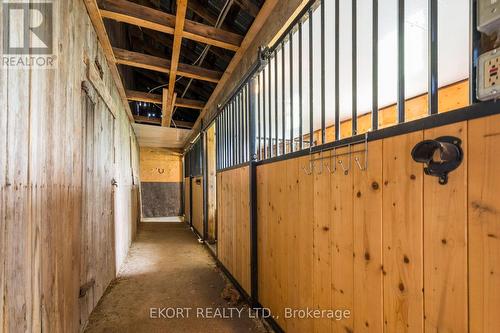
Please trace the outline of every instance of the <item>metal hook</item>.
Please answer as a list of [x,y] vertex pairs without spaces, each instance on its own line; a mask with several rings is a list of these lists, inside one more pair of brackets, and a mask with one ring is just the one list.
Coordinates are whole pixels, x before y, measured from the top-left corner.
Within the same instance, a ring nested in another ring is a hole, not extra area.
[[312,152],[310,149],[310,152],[309,157],[310,155],[309,162],[309,170],[306,169],[306,167],[303,167],[303,171],[304,171],[306,175],[312,175],[314,171],[314,164],[312,160]]
[[313,163],[310,159],[309,164],[309,169],[308,171],[304,165],[303,170],[304,171],[306,175],[311,175],[313,172],[314,170]]
[[339,160],[338,162],[343,170],[345,175],[347,175],[349,170],[350,169],[347,169],[345,168],[342,160]]
[[[326,166],[326,167],[330,173],[330,174],[334,174],[335,173],[337,169],[336,164],[336,148],[333,148],[330,152],[329,164],[324,166]],[[332,158],[334,159],[333,168],[333,172],[332,169]],[[333,150],[333,155],[332,153]]]
[[359,157],[356,156],[355,159],[355,161],[359,169],[362,171],[366,170],[366,166],[364,167],[361,166]]
[[[323,163],[324,165],[322,157],[323,151],[320,151],[319,155],[320,169],[318,173],[317,174],[317,175],[321,175],[323,172]],[[315,167],[314,169],[316,169]]]

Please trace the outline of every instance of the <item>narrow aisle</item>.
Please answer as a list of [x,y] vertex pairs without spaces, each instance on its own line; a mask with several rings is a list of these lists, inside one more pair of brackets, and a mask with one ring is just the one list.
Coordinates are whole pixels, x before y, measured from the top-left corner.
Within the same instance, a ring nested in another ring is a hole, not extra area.
[[[111,285],[91,315],[85,331],[90,333],[101,332],[243,332],[266,332],[262,324],[248,316],[248,308],[231,304],[223,298],[223,292],[227,284],[226,280],[216,266],[215,262],[204,246],[200,244],[186,225],[182,223],[142,223],[139,229],[136,241],[132,245],[127,259],[118,277]],[[202,318],[216,315],[216,310],[223,314],[224,308],[226,315],[233,311],[233,318]],[[191,308],[182,310],[176,318],[169,318],[174,309]],[[241,318],[237,310],[241,311]]]

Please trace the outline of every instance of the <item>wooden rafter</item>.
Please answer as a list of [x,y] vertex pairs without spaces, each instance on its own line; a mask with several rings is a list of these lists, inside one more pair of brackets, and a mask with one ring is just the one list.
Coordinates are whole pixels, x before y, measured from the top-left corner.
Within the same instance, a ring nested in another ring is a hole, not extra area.
[[[100,0],[99,5],[102,17],[111,19],[170,34],[175,34],[176,16],[155,9],[140,5],[124,0]],[[237,51],[243,39],[243,36],[230,32],[203,24],[188,20],[184,20],[183,27],[182,37],[194,40],[203,43],[235,51]]]
[[251,1],[247,0],[235,0],[235,1],[239,7],[245,11],[253,17],[255,17],[258,15],[260,8],[257,6]]
[[175,85],[177,77],[177,73],[182,43],[183,32],[185,23],[185,18],[187,7],[187,0],[177,0],[176,21],[175,26],[172,56],[170,73],[169,80],[169,86],[168,94],[166,110],[168,117],[163,116],[164,121],[167,121],[162,123],[162,126],[170,126],[171,117],[174,109],[174,99],[176,98],[175,91]]
[[[127,90],[127,96],[128,100],[133,101],[150,103],[161,104],[163,103],[162,95],[137,91],[133,90]],[[188,108],[202,110],[205,104],[205,103],[201,101],[189,99],[181,98],[176,98],[174,105],[178,107]]]
[[[242,60],[244,55],[268,18],[279,0],[266,0],[255,19],[241,44],[241,46],[234,56],[216,87],[197,120],[193,128],[198,129],[200,126],[201,120],[208,110],[215,107],[215,103],[220,96],[224,92],[225,86],[233,73]],[[188,143],[191,138],[187,139],[186,144]],[[192,135],[197,135],[196,130]]]
[[[151,124],[160,125],[161,123],[161,119],[159,118],[153,118],[141,116],[134,115],[134,117],[135,121],[140,123]],[[189,129],[193,127],[194,123],[192,122],[183,121],[175,120],[175,127],[182,128],[187,128]]]
[[[116,61],[116,63],[129,66],[151,70],[163,73],[170,74],[173,70],[172,62],[166,59],[126,50],[118,48],[113,48]],[[199,80],[217,83],[222,76],[221,72],[211,70],[198,66],[179,63],[177,61],[177,65],[175,69],[175,74],[182,76]]]

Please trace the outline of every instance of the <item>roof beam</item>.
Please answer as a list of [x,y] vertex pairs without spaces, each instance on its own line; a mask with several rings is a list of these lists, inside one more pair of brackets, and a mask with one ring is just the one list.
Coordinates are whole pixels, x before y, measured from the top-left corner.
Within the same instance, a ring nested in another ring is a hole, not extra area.
[[[174,34],[176,21],[176,16],[148,7],[124,0],[99,0],[99,6],[102,17],[140,26],[146,28],[170,34]],[[243,36],[230,32],[203,24],[188,20],[185,20],[182,35],[182,37],[197,41],[203,43],[235,51],[237,51],[243,39]]]
[[[153,118],[142,116],[134,115],[134,117],[135,121],[140,123],[155,124],[160,125],[161,123],[161,119],[159,118]],[[175,127],[180,128],[186,128],[191,129],[195,123],[191,122],[177,120],[173,120],[174,124],[175,122]]]
[[162,96],[157,94],[148,93],[132,90],[128,90],[126,91],[127,95],[127,99],[130,101],[142,102],[160,104],[162,103]]
[[[169,116],[166,120],[166,124],[162,122],[162,126],[170,126],[170,122],[172,114],[174,110],[174,101],[176,97],[175,92],[175,86],[182,42],[183,33],[185,22],[185,17],[187,9],[187,0],[177,0],[176,21],[175,26],[173,46],[172,54],[171,67],[169,79],[169,85],[168,96],[167,101],[166,110]],[[165,113],[164,118],[165,120]]]
[[256,17],[258,14],[260,10],[260,8],[251,1],[247,0],[237,0],[234,2],[236,2],[238,6],[249,14],[253,17]]
[[[212,14],[208,9],[206,5],[202,3],[198,0],[189,0],[188,3],[188,8],[191,10],[203,19],[209,24],[212,26],[216,25],[218,19],[217,15]],[[235,30],[228,25],[229,24],[223,23],[221,27],[223,29],[227,31]]]
[[[127,97],[129,101],[144,102],[149,103],[162,104],[163,100],[162,95],[132,90],[127,90]],[[176,98],[174,105],[179,107],[202,110],[205,104],[203,101],[182,98]]]
[[[148,55],[118,48],[113,48],[116,61],[116,63],[133,67],[141,68],[168,74],[171,72],[171,61],[163,58]],[[199,80],[217,83],[222,76],[221,72],[210,70],[197,66],[179,63],[177,67],[176,74],[182,76]]]
[[221,97],[227,88],[226,86],[233,73],[242,60],[245,54],[258,34],[273,10],[280,0],[266,0],[248,31],[242,43],[240,48],[232,59],[223,75],[199,116],[194,126],[193,135],[187,139],[185,144],[187,145],[192,137],[197,135],[201,126],[201,121],[208,111],[216,107],[217,102]]

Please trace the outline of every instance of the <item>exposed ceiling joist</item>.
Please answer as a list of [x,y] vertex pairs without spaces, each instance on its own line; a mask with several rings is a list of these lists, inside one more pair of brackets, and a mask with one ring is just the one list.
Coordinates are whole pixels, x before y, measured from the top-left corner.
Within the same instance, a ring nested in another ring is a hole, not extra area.
[[[215,107],[216,101],[224,91],[224,89],[234,71],[242,60],[244,55],[268,18],[279,0],[266,0],[263,5],[247,33],[243,41],[239,50],[237,51],[220,80],[197,120],[194,126],[194,135],[196,135],[201,123],[202,118],[211,108]],[[189,138],[185,143],[189,144]]]
[[[171,70],[171,61],[166,59],[131,51],[125,50],[118,48],[113,48],[116,61],[116,63],[133,67],[141,68],[169,74]],[[182,76],[199,80],[217,83],[222,76],[221,72],[206,69],[199,66],[184,64],[178,64],[176,74]]]
[[[162,99],[162,95],[131,90],[127,90],[127,96],[128,100],[133,101],[150,103],[161,104],[163,103]],[[175,106],[180,107],[186,108],[197,109],[202,110],[205,104],[203,101],[181,98],[177,98],[175,102]]]
[[235,0],[235,1],[239,7],[245,11],[253,17],[256,17],[258,14],[260,10],[261,9],[252,2],[253,1],[243,0]]
[[170,126],[171,119],[174,109],[174,99],[176,98],[175,89],[175,85],[177,77],[177,72],[178,68],[182,42],[183,31],[185,23],[185,17],[187,9],[187,0],[177,0],[177,4],[176,19],[172,52],[171,66],[169,79],[167,104],[164,108],[168,115],[163,114],[163,119],[162,126]]
[[[176,16],[161,11],[124,0],[100,0],[99,5],[102,17],[140,26],[146,28],[174,35],[175,29]],[[237,34],[203,24],[188,20],[185,20],[182,35],[183,38],[187,38],[199,42],[235,51],[240,47],[243,37]]]
[[[198,0],[189,0],[188,3],[188,8],[192,10],[195,13],[202,18],[212,26],[216,25],[218,19],[217,15],[212,14],[208,9],[206,5],[202,3]],[[228,24],[224,23],[223,23],[221,27],[223,29],[227,31],[233,30],[232,29]]]
[[[161,123],[161,119],[159,118],[153,118],[141,116],[134,115],[134,118],[136,122],[140,123],[149,124],[160,125]],[[194,123],[192,122],[188,122],[184,121],[174,120],[175,126],[177,128],[183,128],[190,129],[193,127]]]

